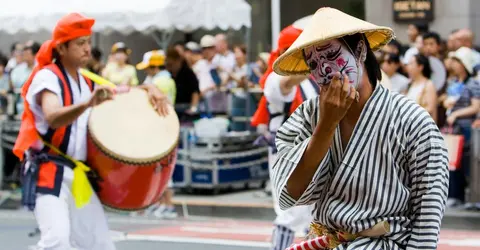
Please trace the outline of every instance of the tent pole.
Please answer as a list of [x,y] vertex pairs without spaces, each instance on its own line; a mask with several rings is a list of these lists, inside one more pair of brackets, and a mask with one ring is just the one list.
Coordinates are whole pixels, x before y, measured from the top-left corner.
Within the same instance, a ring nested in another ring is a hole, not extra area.
[[162,47],[164,51],[166,51],[170,43],[174,33],[174,30],[169,30],[162,33],[162,40],[163,42]]
[[159,38],[155,32],[154,30],[151,34],[152,37],[155,41],[157,45],[157,46],[162,47],[163,44],[161,38]]
[[281,22],[281,13],[280,15],[281,7],[281,0],[271,0],[271,20],[272,40],[272,50],[275,50],[277,47],[277,42],[281,27],[280,20]]
[[154,39],[157,45],[157,46],[161,47],[164,51],[166,51],[171,40],[173,36],[174,30],[168,30],[161,32],[161,37],[158,36],[155,31],[151,33],[152,38]]

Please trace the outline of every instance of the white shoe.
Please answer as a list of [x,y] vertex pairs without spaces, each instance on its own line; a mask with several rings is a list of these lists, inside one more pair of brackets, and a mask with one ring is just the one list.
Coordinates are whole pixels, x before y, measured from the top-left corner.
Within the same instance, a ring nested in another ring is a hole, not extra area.
[[178,213],[174,210],[176,209],[172,207],[173,208],[168,208],[163,212],[164,218],[170,219],[174,219],[178,217]]
[[164,217],[164,212],[165,212],[167,208],[163,205],[162,205],[152,213],[153,215],[154,216],[160,219],[164,218],[165,216]]
[[163,205],[153,204],[155,205],[152,205],[145,210],[145,215],[149,215],[154,213],[156,211],[160,209],[165,209],[165,206]]
[[164,207],[161,209],[159,209],[154,212],[154,216],[161,219],[173,219],[178,217],[178,215],[174,208],[173,207],[171,208]]

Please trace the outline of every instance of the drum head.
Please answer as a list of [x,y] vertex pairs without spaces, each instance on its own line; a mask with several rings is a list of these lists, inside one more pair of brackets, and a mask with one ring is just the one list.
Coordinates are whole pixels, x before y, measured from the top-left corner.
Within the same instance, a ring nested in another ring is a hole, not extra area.
[[107,154],[114,158],[133,163],[148,163],[158,161],[168,154],[176,147],[179,136],[180,127],[178,118],[172,106],[169,106],[169,114],[165,117],[160,116],[153,108],[148,98],[146,91],[135,88],[131,88],[130,92],[116,95],[112,101],[105,102],[93,108],[89,120],[89,134],[97,146]]

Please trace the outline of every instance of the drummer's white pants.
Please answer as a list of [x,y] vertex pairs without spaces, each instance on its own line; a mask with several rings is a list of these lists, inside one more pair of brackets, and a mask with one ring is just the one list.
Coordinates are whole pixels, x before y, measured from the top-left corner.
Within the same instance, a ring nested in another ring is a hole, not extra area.
[[[311,214],[313,206],[296,206],[286,210],[281,210],[276,193],[275,188],[272,184],[272,195],[274,203],[274,208],[277,216],[274,222],[276,226],[273,235],[273,249],[284,249],[288,247],[293,242],[295,234],[304,233],[304,230],[308,229],[309,226],[313,218]],[[269,166],[270,178],[272,181],[272,170],[273,164],[275,160],[276,154],[273,154],[271,148],[269,148]]]
[[65,168],[64,175],[59,197],[52,195],[46,195],[38,194],[34,212],[41,234],[40,239],[37,245],[37,250],[69,250],[74,248],[78,250],[114,250],[115,246],[111,240],[106,218],[103,208],[98,198],[95,193],[92,195],[90,203],[80,209],[76,208],[74,200],[71,191],[71,185],[73,177],[73,172],[70,168]]

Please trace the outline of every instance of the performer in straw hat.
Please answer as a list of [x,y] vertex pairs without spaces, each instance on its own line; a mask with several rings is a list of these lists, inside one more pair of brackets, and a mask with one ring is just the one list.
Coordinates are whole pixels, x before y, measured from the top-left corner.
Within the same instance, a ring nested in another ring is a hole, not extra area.
[[[22,203],[34,212],[41,235],[36,249],[61,250],[72,249],[107,250],[116,249],[110,238],[106,218],[100,201],[92,190],[80,165],[72,164],[74,160],[85,161],[87,152],[87,124],[90,108],[112,97],[114,91],[106,87],[98,86],[80,75],[79,68],[85,66],[89,59],[91,50],[90,37],[95,20],[83,16],[77,13],[71,13],[61,18],[54,29],[52,39],[44,43],[37,54],[37,65],[22,89],[22,96],[26,103],[19,135],[14,148],[14,153],[25,162]],[[142,86],[148,92],[152,102],[163,116],[167,112],[167,97],[152,85]],[[62,153],[55,153],[57,149]]]
[[[281,31],[278,42],[278,49],[271,52],[267,71],[261,79],[261,84],[264,84],[264,97],[265,103],[259,105],[256,115],[252,121],[255,123],[260,121],[259,116],[267,121],[268,127],[268,133],[265,137],[269,144],[269,166],[271,168],[276,157],[276,149],[274,141],[276,131],[293,111],[306,99],[313,98],[318,95],[319,87],[310,79],[305,76],[281,76],[273,72],[273,63],[278,56],[285,52],[300,34],[302,30],[301,27],[297,27],[290,25]],[[312,206],[302,206],[296,207],[283,211],[280,208],[277,196],[272,191],[275,211],[277,216],[274,222],[275,226],[272,237],[272,249],[277,250],[283,250],[292,244],[296,233],[303,233],[307,230],[312,218],[311,214]]]
[[390,28],[377,26],[351,16],[332,8],[321,8],[315,14],[298,39],[274,62],[274,71],[281,75],[297,75],[312,74],[321,89],[321,96],[305,101],[277,131],[276,138],[278,153],[273,169],[273,185],[283,209],[304,205],[316,204],[313,213],[315,223],[332,231],[355,233],[371,228],[381,220],[390,223],[390,233],[379,238],[361,237],[347,243],[332,244],[330,248],[339,249],[436,249],[441,220],[443,216],[448,189],[448,160],[443,138],[433,120],[424,109],[401,95],[393,94],[380,84],[381,72],[373,52],[389,42],[395,35]]

